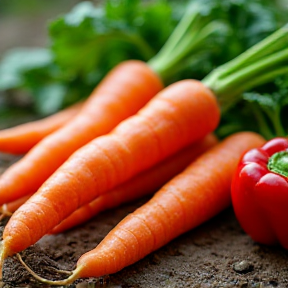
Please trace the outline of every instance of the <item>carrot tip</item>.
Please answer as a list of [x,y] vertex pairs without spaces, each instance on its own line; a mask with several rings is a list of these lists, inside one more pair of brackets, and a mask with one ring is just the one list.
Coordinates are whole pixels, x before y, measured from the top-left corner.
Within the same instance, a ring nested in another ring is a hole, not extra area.
[[20,254],[18,253],[17,252],[16,256],[20,262],[29,273],[37,280],[43,283],[45,283],[51,285],[58,285],[62,286],[70,284],[76,280],[81,269],[81,267],[79,267],[76,269],[72,271],[59,270],[57,269],[56,268],[57,272],[58,272],[69,275],[69,277],[65,279],[61,280],[50,280],[42,277],[35,273],[23,260]]

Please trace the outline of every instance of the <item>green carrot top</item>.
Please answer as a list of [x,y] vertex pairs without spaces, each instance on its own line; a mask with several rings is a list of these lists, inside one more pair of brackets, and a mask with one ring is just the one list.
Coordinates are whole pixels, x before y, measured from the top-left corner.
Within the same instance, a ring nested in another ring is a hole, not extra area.
[[157,54],[147,62],[153,70],[159,74],[164,81],[169,81],[169,79],[198,58],[200,58],[206,53],[212,53],[216,46],[221,46],[228,34],[228,26],[220,19],[215,18],[215,10],[220,10],[220,5],[207,8],[206,9],[202,3],[195,1],[191,1],[185,8],[186,10],[180,21],[166,42]]
[[288,24],[282,27],[266,38],[253,46],[232,60],[223,65],[220,66],[203,79],[203,83],[207,86],[217,95],[222,111],[225,111],[235,103],[242,97],[242,93],[255,87],[269,82],[274,80],[277,76],[287,74],[288,72]]

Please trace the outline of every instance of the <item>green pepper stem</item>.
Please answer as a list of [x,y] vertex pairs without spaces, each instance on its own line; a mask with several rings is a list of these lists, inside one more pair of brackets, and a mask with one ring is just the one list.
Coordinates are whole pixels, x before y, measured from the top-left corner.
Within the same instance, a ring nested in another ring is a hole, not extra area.
[[268,169],[272,172],[279,174],[285,177],[288,177],[288,151],[281,151],[274,154],[269,158],[268,165]]
[[286,25],[275,32],[234,59],[214,70],[204,78],[202,82],[212,90],[218,98],[222,111],[226,110],[240,99],[242,93],[257,86],[274,80],[277,76],[282,75],[288,72],[288,26]]

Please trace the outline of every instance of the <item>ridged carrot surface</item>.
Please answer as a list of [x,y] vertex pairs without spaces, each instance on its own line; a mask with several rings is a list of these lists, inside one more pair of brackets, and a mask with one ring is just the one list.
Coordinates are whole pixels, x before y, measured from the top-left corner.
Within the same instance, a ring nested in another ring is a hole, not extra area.
[[[142,197],[151,194],[156,191],[173,177],[180,172],[197,157],[217,143],[217,138],[212,134],[210,134],[203,139],[192,144],[173,155],[162,161],[157,165],[137,175],[123,184],[110,191],[106,194],[101,195],[94,200],[78,209],[65,219],[50,232],[52,234],[57,234],[81,224],[87,221],[102,211],[116,207],[122,204]],[[15,209],[12,212],[10,208],[17,208],[7,204],[7,210],[14,213]],[[21,205],[28,199],[23,199],[25,201],[21,203],[16,203]]]
[[53,172],[76,150],[96,137],[110,132],[115,126],[128,117],[134,114],[159,92],[163,87],[161,80],[149,67],[146,63],[134,60],[129,60],[118,65],[111,71],[97,87],[87,100],[78,115],[71,121],[61,128],[46,137],[30,150],[24,157],[9,168],[5,172],[0,178],[0,205],[10,202],[30,193],[34,193]]
[[97,138],[75,152],[44,184],[33,196],[12,215],[4,230],[3,241],[2,258],[23,250],[33,244],[78,208],[84,204],[88,203],[100,195],[107,192],[142,171],[149,168],[193,142],[202,138],[216,128],[220,119],[220,110],[216,99],[213,93],[199,81],[193,80],[183,80],[166,87],[135,115],[123,121],[109,134]]
[[28,151],[45,137],[58,129],[63,126],[74,117],[75,117],[80,110],[84,103],[77,103],[63,110],[45,118],[26,123],[2,130],[0,130],[0,151],[2,152],[14,154],[24,154],[28,152]]
[[210,149],[199,157],[181,173],[175,177],[160,189],[148,202],[126,217],[113,229],[95,249],[81,256],[77,263],[77,267],[72,277],[96,277],[114,273],[139,260],[167,243],[176,237],[206,221],[230,205],[230,187],[234,171],[241,155],[246,150],[260,146],[264,143],[264,139],[260,136],[251,132],[242,132],[229,137]]

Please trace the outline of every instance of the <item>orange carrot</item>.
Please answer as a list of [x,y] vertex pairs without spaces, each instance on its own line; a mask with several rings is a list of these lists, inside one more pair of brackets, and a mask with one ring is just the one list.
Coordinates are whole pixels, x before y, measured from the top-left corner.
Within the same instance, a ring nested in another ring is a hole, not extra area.
[[85,103],[78,115],[71,121],[61,128],[46,137],[35,146],[19,161],[14,164],[1,175],[0,180],[0,205],[17,199],[28,194],[35,192],[50,175],[76,150],[96,137],[108,133],[119,123],[126,118],[134,114],[142,107],[159,91],[163,88],[162,82],[159,78],[149,67],[146,63],[134,60],[130,60],[122,63],[115,67],[104,79],[97,87]]
[[5,129],[0,131],[0,151],[2,152],[14,154],[22,154],[26,153],[41,140],[45,137],[58,129],[64,125],[74,117],[75,117],[82,107],[83,103],[77,103],[63,110],[45,118],[38,120],[26,123],[13,127]]
[[4,230],[2,248],[2,259],[17,252],[21,251],[33,244],[78,208],[122,183],[144,170],[149,168],[191,143],[202,138],[216,128],[220,119],[220,111],[216,99],[211,91],[199,81],[193,80],[182,80],[164,89],[135,115],[123,121],[110,133],[95,139],[75,152],[41,187],[34,195],[12,215]]
[[[157,190],[174,176],[179,173],[193,160],[198,156],[213,146],[217,143],[217,138],[212,134],[210,134],[203,139],[194,143],[156,165],[146,171],[144,171],[128,181],[105,194],[100,196],[88,204],[82,206],[65,219],[50,232],[52,234],[57,234],[83,223],[90,219],[102,211],[116,207],[122,204],[142,197],[151,194]],[[11,207],[7,204],[8,211],[14,212],[20,205],[17,207],[13,207],[15,210],[11,211]],[[17,204],[23,204],[27,199],[23,199],[25,201]]]
[[163,186],[148,202],[126,217],[112,229],[96,248],[82,255],[77,262],[77,267],[67,279],[58,281],[40,280],[47,283],[57,285],[67,285],[78,278],[97,277],[118,272],[125,267],[138,261],[150,253],[158,249],[180,235],[190,230],[211,218],[229,206],[231,202],[230,195],[230,187],[234,171],[241,155],[245,151],[262,145],[266,141],[259,135],[252,132],[240,132],[229,137],[200,156],[183,171]]

